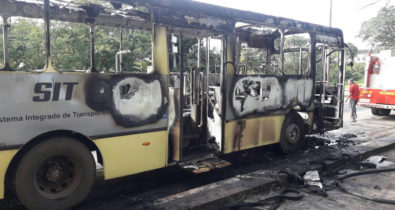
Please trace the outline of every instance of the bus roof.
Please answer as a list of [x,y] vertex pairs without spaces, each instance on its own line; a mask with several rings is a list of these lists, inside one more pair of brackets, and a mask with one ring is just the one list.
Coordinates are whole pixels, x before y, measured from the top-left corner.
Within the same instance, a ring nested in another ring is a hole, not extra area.
[[[143,6],[161,9],[166,8],[169,10],[176,10],[187,15],[197,13],[197,14],[211,17],[215,17],[219,19],[230,20],[234,22],[244,22],[258,24],[264,24],[264,25],[289,29],[299,30],[318,33],[327,34],[343,37],[343,34],[341,30],[337,28],[333,28],[291,19],[287,18],[279,17],[253,12],[235,9],[219,6],[188,0],[107,0],[110,2],[117,2],[126,4]],[[163,11],[159,14],[163,15]]]
[[[99,0],[102,2],[112,3],[108,5],[100,4],[78,4],[70,0],[51,0],[50,11],[50,18],[54,20],[83,23],[119,27],[149,29],[151,28],[151,16],[158,23],[172,25],[178,27],[188,27],[200,29],[205,29],[230,32],[234,31],[235,23],[239,22],[273,27],[334,36],[343,38],[342,30],[338,29],[291,19],[235,9],[228,8],[189,0]],[[32,0],[26,1],[20,0],[8,1],[0,1],[0,15],[5,17],[10,16],[19,16],[33,18],[43,18],[43,1]],[[120,4],[129,5],[126,9]],[[152,16],[149,11],[153,12]]]

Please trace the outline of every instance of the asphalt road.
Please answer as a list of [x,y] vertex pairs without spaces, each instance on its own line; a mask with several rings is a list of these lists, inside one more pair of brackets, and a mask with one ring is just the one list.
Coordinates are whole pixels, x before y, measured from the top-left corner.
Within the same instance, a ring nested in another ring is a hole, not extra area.
[[[294,201],[286,200],[279,206],[278,210],[296,210],[294,209],[313,210],[317,209],[324,210],[335,210],[339,209],[344,210],[350,210],[359,209],[368,210],[372,209],[379,210],[390,210],[394,209],[394,205],[375,202],[353,196],[339,189],[332,184],[335,176],[330,176],[320,177],[325,189],[326,187],[327,196],[322,196],[306,191],[301,191],[304,197],[300,200]],[[386,172],[382,173],[376,173],[352,177],[346,179],[342,182],[344,187],[351,192],[360,194],[367,197],[391,200],[395,200],[395,172]],[[378,165],[380,169],[395,167],[395,150],[391,150],[374,157],[384,156],[386,159]],[[281,190],[274,190],[274,191],[253,195],[244,200],[244,202],[255,202],[279,194]],[[363,169],[350,166],[332,173],[343,175],[348,173],[352,173],[365,170],[372,170],[365,168]],[[257,209],[267,209],[272,205],[264,205],[254,208]]]
[[385,117],[381,116],[376,116],[372,115],[370,108],[360,107],[362,106],[357,106],[357,123],[351,122],[351,111],[348,103],[346,103],[344,107],[344,123],[343,128],[339,129],[340,132],[356,134],[356,135],[365,136],[368,138],[374,138],[372,139],[384,137],[395,133],[395,111],[392,111],[390,115]]

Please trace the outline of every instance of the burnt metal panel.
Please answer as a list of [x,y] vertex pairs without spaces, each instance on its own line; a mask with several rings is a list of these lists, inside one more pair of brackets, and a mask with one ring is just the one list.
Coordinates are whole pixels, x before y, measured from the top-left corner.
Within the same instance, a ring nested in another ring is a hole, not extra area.
[[[155,74],[132,74],[106,75],[94,74],[85,82],[86,100],[87,105],[94,110],[109,112],[112,116],[117,125],[125,127],[130,127],[152,123],[156,122],[161,119],[165,111],[166,106],[164,100],[164,88],[159,75]],[[127,100],[133,100],[133,97],[138,96],[139,92],[141,101],[133,101],[127,102]],[[132,105],[140,104],[140,110]],[[148,97],[145,100],[142,96]],[[147,110],[142,109],[144,106]]]
[[[103,25],[116,27],[135,28],[147,30],[151,28],[150,14],[148,13],[141,14],[142,12],[135,14],[131,10],[130,15],[140,15],[140,17],[129,16],[129,17],[117,14],[111,14],[106,12],[102,12],[96,17],[90,17],[87,12],[82,9],[74,8],[73,9],[60,6],[52,3],[49,8],[49,16],[51,20],[54,20],[70,22],[86,23],[88,24],[94,22],[95,25]],[[18,16],[30,18],[44,18],[44,5],[42,4],[28,2],[18,1],[2,0],[0,3],[0,16]]]
[[228,92],[228,101],[227,105],[232,114],[228,113],[226,119],[229,120],[240,119],[255,116],[264,116],[278,114],[283,114],[289,112],[290,110],[311,111],[313,110],[314,103],[314,88],[313,90],[314,81],[311,77],[303,75],[277,76],[244,75],[233,75],[227,77],[227,84],[230,90]]
[[119,75],[115,74],[81,73],[19,73],[0,72],[0,83],[7,87],[13,87],[12,91],[8,89],[1,89],[0,97],[9,99],[3,101],[0,110],[0,131],[2,135],[0,139],[0,146],[22,145],[31,139],[44,133],[60,130],[69,130],[94,138],[98,136],[124,135],[124,134],[144,132],[150,130],[166,130],[168,125],[167,114],[167,102],[165,102],[164,87],[167,87],[167,77],[156,74],[139,75],[135,74],[125,74]]
[[164,8],[150,8],[154,15],[154,22],[157,23],[169,25],[177,27],[181,27],[198,29],[202,29],[218,31],[227,32],[232,32],[234,28],[234,24],[232,20],[214,18],[209,16],[203,15],[198,15],[194,13],[189,13],[187,14],[182,11]]
[[182,158],[182,142],[181,135],[180,122],[181,124],[180,116],[182,116],[180,105],[180,89],[178,88],[169,88],[169,119],[168,123],[169,123],[168,127],[169,135],[169,154],[168,156],[171,161],[175,160],[176,161],[180,161]]
[[230,121],[225,124],[225,138],[224,153],[228,153],[242,150],[259,146],[271,144],[279,142],[280,138],[282,125],[285,115],[275,115],[271,116],[266,116]]
[[313,32],[320,32],[324,34],[330,34],[334,36],[343,36],[342,31],[338,29],[310,23],[279,17],[272,16],[259,13],[251,12],[223,7],[187,0],[109,0],[112,2],[116,2],[128,4],[145,6],[149,8],[168,8],[172,10],[172,12],[176,11],[187,15],[192,14],[210,16],[214,20],[220,21],[221,19],[236,22],[238,21],[259,24],[263,24],[269,26]]

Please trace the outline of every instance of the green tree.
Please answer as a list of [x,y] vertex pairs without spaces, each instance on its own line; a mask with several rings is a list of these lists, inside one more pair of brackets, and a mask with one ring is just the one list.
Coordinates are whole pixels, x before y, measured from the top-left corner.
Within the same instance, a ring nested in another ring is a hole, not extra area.
[[[122,56],[123,63],[122,67],[123,71],[146,72],[148,66],[152,64],[151,51],[151,33],[148,31],[143,31],[128,29],[122,29],[123,39],[122,50],[129,50],[130,52]],[[120,29],[118,28],[103,26],[99,26],[101,27],[96,27],[95,33],[96,43],[95,49],[96,53],[96,68],[100,71],[107,71],[115,69],[115,54],[119,51],[120,47]]]
[[45,65],[45,39],[42,20],[35,19],[17,18],[13,18],[12,21],[9,33],[9,39],[8,43],[9,53],[9,62],[12,69],[19,70],[28,70],[43,69]]
[[89,28],[87,25],[78,23],[71,23],[56,21],[51,21],[51,54],[52,62],[55,67],[58,71],[66,71],[81,70],[88,69],[90,65],[89,54],[90,49],[89,38]]
[[365,64],[361,63],[354,63],[354,58],[358,53],[358,49],[355,45],[351,43],[347,43],[349,49],[347,53],[346,61],[347,61],[353,62],[352,65],[346,65],[345,76],[345,81],[349,80],[347,79],[352,79],[356,82],[358,83],[362,83],[364,78],[364,72]]
[[[51,21],[51,57],[52,63],[58,71],[64,71],[85,70],[90,67],[90,49],[89,26],[85,24],[56,21]],[[45,50],[45,38],[43,21],[38,19],[18,18],[12,18],[8,44],[10,63],[11,67],[16,70],[27,70],[44,69],[46,59]],[[151,65],[151,35],[150,31],[142,31],[127,29],[123,29],[124,38],[123,49],[131,52],[123,56],[123,71],[138,71],[147,72],[147,66]],[[101,71],[115,70],[115,55],[119,50],[119,46],[120,32],[119,28],[99,26],[95,27],[95,48],[96,68]],[[1,52],[1,63],[4,55]],[[2,41],[0,46],[2,51]],[[4,65],[0,63],[0,68]]]
[[347,43],[347,45],[349,49],[349,51],[347,53],[348,58],[353,61],[355,57],[358,53],[358,48],[352,43]]
[[362,24],[360,31],[358,36],[364,41],[368,41],[373,48],[384,49],[395,49],[395,6],[392,5],[381,8],[376,17],[374,17],[367,21]]
[[364,76],[365,64],[361,63],[356,63],[352,68],[348,65],[346,66],[345,77],[345,81],[349,80],[347,79],[352,79],[357,83],[362,83],[364,79]]

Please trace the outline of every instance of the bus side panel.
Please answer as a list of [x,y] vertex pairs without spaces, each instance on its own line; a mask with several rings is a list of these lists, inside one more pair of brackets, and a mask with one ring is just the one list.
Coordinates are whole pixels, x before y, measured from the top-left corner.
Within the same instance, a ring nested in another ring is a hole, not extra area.
[[60,130],[66,130],[76,132],[93,139],[104,138],[109,136],[126,135],[167,129],[166,96],[165,90],[167,77],[155,74],[98,74],[76,73],[13,73],[5,72],[0,74],[0,82],[3,87],[8,87],[0,91],[1,104],[0,109],[0,148],[10,146],[20,146],[32,139],[44,133]]
[[168,143],[168,132],[167,130],[161,131],[114,137],[99,139],[94,141],[101,152],[103,158],[104,170],[104,175],[105,179],[115,178],[138,173],[159,168],[166,166]]
[[10,163],[12,159],[18,151],[19,150],[2,150],[4,151],[0,151],[0,161],[1,159],[0,166],[0,199],[4,199],[5,185],[5,178],[6,172]]
[[274,116],[270,116],[260,117],[245,119],[230,121],[225,124],[225,138],[224,153],[228,153],[242,150],[265,145],[276,143],[280,141],[281,130],[285,115],[276,115]]
[[313,101],[313,80],[307,76],[250,76],[236,76],[232,82],[232,86],[229,99],[230,101],[231,108],[236,119],[244,118],[255,115],[261,115],[274,114],[274,112],[279,112],[286,113],[291,109],[298,107],[299,110],[308,110]]
[[227,79],[228,95],[227,100],[224,147],[224,153],[228,153],[269,144],[278,143],[280,139],[282,125],[286,115],[293,110],[308,113],[312,112],[314,108],[313,87],[314,80],[307,75],[287,75],[281,76],[249,75],[227,75]]

